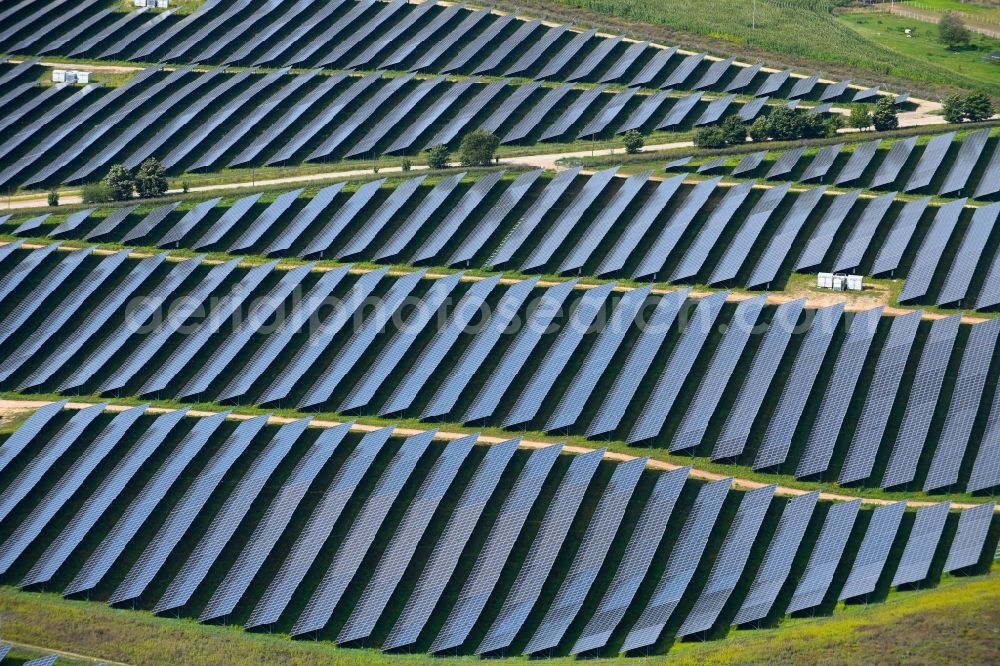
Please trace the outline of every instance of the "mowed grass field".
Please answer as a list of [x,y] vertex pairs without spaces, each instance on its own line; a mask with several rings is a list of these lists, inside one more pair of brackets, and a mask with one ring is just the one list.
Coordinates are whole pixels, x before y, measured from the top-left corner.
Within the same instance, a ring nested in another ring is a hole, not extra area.
[[[922,60],[932,66],[945,68],[954,72],[961,78],[972,80],[993,95],[1000,95],[1000,63],[989,60],[989,54],[1000,49],[1000,41],[974,32],[970,47],[956,50],[950,49],[938,39],[938,29],[936,25],[905,17],[886,14],[846,13],[839,15],[838,20],[865,38],[906,57]],[[909,37],[905,32],[906,28],[912,31]]]
[[[918,53],[902,52],[857,30],[834,14],[849,4],[848,0],[757,0],[755,16],[752,2],[745,0],[561,0],[555,3],[538,0],[516,3],[522,10],[554,13],[562,19],[573,18],[623,30],[658,39],[671,39],[694,48],[728,50],[742,58],[760,58],[771,64],[821,69],[830,75],[849,76],[848,67],[874,80],[907,79],[925,84],[925,94],[958,88],[971,89],[984,85],[972,76],[927,59]],[[993,80],[993,93],[1000,95],[1000,75]]]
[[[993,574],[986,579],[948,580],[937,588],[891,595],[885,604],[849,606],[829,617],[788,619],[777,629],[732,632],[727,640],[676,644],[669,656],[657,660],[679,665],[752,664],[808,664],[825,665],[860,663],[927,665],[996,663],[998,651],[997,627],[1000,623],[1000,580],[995,566]],[[436,658],[423,655],[384,655],[376,651],[341,650],[326,642],[288,641],[284,636],[246,633],[236,628],[200,625],[194,621],[155,617],[149,613],[110,608],[100,603],[65,600],[53,594],[23,593],[6,586],[0,589],[0,604],[4,609],[4,636],[8,639],[143,665],[250,666],[279,663],[288,666],[371,664],[456,664],[484,663],[475,657]],[[581,662],[565,658],[545,661],[556,666]],[[623,660],[596,659],[585,662],[597,666]],[[651,663],[641,659],[630,659],[627,663]],[[528,664],[526,657],[508,661]]]

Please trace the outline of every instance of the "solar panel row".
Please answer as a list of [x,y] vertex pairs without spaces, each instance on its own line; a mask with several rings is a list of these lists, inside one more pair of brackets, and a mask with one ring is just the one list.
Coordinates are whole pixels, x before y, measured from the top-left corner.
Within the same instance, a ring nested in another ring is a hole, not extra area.
[[[454,573],[461,551],[478,528],[488,536],[455,601],[442,608],[449,617],[433,641],[432,653],[464,645],[492,597],[502,593],[499,615],[491,610],[480,652],[498,651],[523,634],[529,655],[560,645],[571,623],[588,620],[570,651],[575,654],[601,648],[617,630],[626,635],[621,649],[631,651],[656,643],[683,598],[691,601],[689,608],[673,622],[678,637],[715,629],[754,552],[762,557],[732,622],[747,625],[775,613],[803,611],[833,596],[846,599],[867,595],[882,581],[898,587],[926,579],[940,548],[949,548],[945,572],[980,563],[993,516],[993,503],[963,510],[951,542],[943,543],[950,502],[919,509],[902,545],[904,502],[876,508],[860,530],[855,527],[861,500],[829,505],[816,545],[803,541],[817,506],[818,492],[787,500],[766,546],[756,538],[773,503],[774,486],[741,493],[735,514],[723,516],[732,480],[700,484],[678,519],[670,519],[690,471],[686,468],[658,475],[629,534],[626,549],[607,584],[599,582],[611,545],[640,486],[647,460],[640,458],[618,465],[600,486],[579,543],[566,558],[567,573],[544,608],[537,602],[592,485],[604,451],[574,456],[555,479],[551,474],[562,446],[547,447],[529,454],[492,524],[477,525],[516,452],[518,439],[487,447],[474,475],[460,489],[454,485],[477,439],[474,435],[443,444],[430,453],[434,430],[392,445],[370,493],[357,493],[392,434],[391,427],[362,436],[325,489],[313,487],[352,426],[321,429],[283,482],[260,519],[245,527],[253,532],[200,616],[205,620],[224,616],[243,600],[258,604],[248,627],[277,622],[335,528],[343,535],[318,587],[307,586],[300,591],[312,597],[297,626],[317,628],[339,607],[343,586],[363,576],[364,592],[343,608],[347,618],[337,642],[365,639],[384,617],[383,611],[446,496],[459,497],[430,556],[419,561],[423,573],[382,650],[415,644]],[[139,593],[183,535],[198,541],[157,607],[179,604],[238,528],[258,491],[307,432],[308,419],[271,427],[269,441],[255,447],[252,462],[236,463],[264,433],[266,416],[224,425],[228,413],[190,419],[191,429],[182,426],[187,409],[150,417],[142,406],[110,415],[96,439],[74,430],[71,445],[87,440],[76,461],[0,548],[6,554],[49,523],[60,505],[92,475],[106,475],[33,565],[22,586],[48,582],[116,500],[127,483],[168,437],[183,435],[63,593],[77,594],[99,583],[184,471],[193,478],[136,565],[116,594]],[[276,577],[261,595],[248,588],[309,490],[320,495]],[[498,590],[512,548],[531,513],[540,516],[525,562],[511,578],[510,589]],[[391,512],[401,517],[371,573],[360,573],[357,567]],[[665,569],[648,596],[640,588],[666,534],[671,534]],[[227,486],[215,519],[190,532],[200,502]],[[48,406],[15,432],[30,434],[64,405]],[[214,437],[223,443],[201,470],[188,469]],[[418,473],[419,488],[405,506],[398,503],[399,492]],[[789,581],[793,560],[807,552],[812,552],[798,581]],[[583,601],[599,591],[600,604],[589,618],[579,617]],[[344,508],[356,497],[360,509],[349,524],[338,524]],[[774,605],[791,582],[795,588],[787,609]],[[146,418],[136,442],[123,447],[118,444]],[[842,589],[831,589],[837,570],[848,573]],[[618,627],[630,608],[637,619],[631,627]],[[714,533],[723,539],[717,552],[706,551]],[[554,491],[543,507],[537,503],[546,484]],[[46,445],[31,445],[31,456],[45,458]],[[845,547],[852,534],[861,543],[855,554]],[[107,458],[118,459],[106,473],[98,469]],[[896,542],[902,547],[898,562],[889,556]],[[418,472],[418,464],[430,455],[436,459]],[[101,413],[103,404],[76,413]],[[535,610],[537,624],[525,624]],[[238,468],[231,484],[223,482]]]

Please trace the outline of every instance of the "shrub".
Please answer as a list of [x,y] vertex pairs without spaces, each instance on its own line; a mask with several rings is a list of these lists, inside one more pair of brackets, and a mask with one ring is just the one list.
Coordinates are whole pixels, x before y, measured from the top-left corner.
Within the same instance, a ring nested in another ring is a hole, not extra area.
[[828,136],[834,131],[829,123],[820,114],[801,114],[799,118],[799,129],[801,138],[823,138]]
[[943,100],[943,115],[948,123],[960,123],[964,118],[964,106],[962,98],[958,95],[954,94],[947,97]]
[[951,48],[969,44],[971,40],[971,33],[966,26],[960,15],[951,11],[946,11],[941,17],[938,24],[939,36],[939,40]]
[[708,127],[697,130],[694,140],[694,146],[701,148],[722,148],[727,145],[725,133],[720,127]]
[[876,104],[872,116],[872,124],[877,131],[889,131],[898,129],[899,122],[893,98],[882,98]]
[[104,182],[84,184],[81,189],[81,195],[83,203],[104,203],[112,200],[112,196],[110,191]]
[[111,167],[103,181],[109,196],[113,200],[126,200],[133,197],[135,187],[135,183],[132,175],[125,166],[119,164]]
[[57,191],[53,189],[48,193],[47,202],[49,207],[55,207],[59,205],[59,195]]
[[873,114],[867,105],[857,105],[852,108],[848,123],[850,127],[856,128],[863,131],[870,128],[873,124]]
[[978,92],[967,95],[962,102],[962,108],[964,117],[969,120],[975,122],[986,121],[994,115],[994,111],[991,100],[985,93]]
[[166,193],[168,186],[165,169],[159,161],[151,157],[144,161],[140,166],[135,179],[135,188],[141,198],[153,198],[162,196]]
[[403,172],[407,172],[411,171],[412,167],[412,163],[410,159],[403,159],[401,163],[401,169]]
[[747,130],[744,122],[737,116],[730,116],[724,120],[720,127],[726,139],[727,144],[734,145],[740,145],[746,143],[747,134]]
[[427,160],[428,166],[432,169],[443,169],[448,167],[449,152],[446,146],[442,145],[436,145],[427,150]]
[[771,112],[767,117],[768,127],[768,136],[773,139],[779,141],[785,141],[797,139],[802,136],[802,121],[801,123],[802,112],[784,107],[780,107]]
[[749,134],[752,140],[756,142],[761,142],[766,141],[769,137],[769,126],[767,118],[764,116],[760,116],[750,125]]
[[641,151],[645,144],[645,138],[637,129],[631,129],[624,133],[622,140],[627,154],[637,154]]
[[184,179],[181,183],[183,193],[188,193],[190,188],[190,184],[188,180]]
[[464,136],[460,145],[460,161],[463,166],[488,166],[492,163],[500,141],[496,135],[488,130],[478,129]]

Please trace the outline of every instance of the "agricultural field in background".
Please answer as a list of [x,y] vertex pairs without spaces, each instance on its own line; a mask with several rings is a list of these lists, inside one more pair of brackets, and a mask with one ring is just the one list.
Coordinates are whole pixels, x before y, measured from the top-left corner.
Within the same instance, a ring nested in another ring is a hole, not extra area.
[[[865,38],[881,45],[908,58],[925,61],[930,68],[943,68],[953,72],[961,79],[968,79],[994,96],[1000,96],[1000,62],[990,60],[990,53],[1000,50],[1000,40],[973,33],[970,47],[952,50],[938,40],[938,28],[934,24],[894,15],[878,13],[843,13],[838,15],[838,20]],[[911,36],[905,33],[905,29],[911,29]]]
[[[949,89],[974,89],[980,86],[979,80],[909,53],[902,54],[860,33],[834,14],[848,5],[848,0],[758,0],[755,22],[752,3],[740,0],[558,0],[559,9],[544,0],[527,0],[516,4],[525,12],[553,12],[561,18],[596,21],[602,16],[612,18],[619,30],[630,30],[630,24],[647,24],[653,34],[645,35],[645,25],[634,25],[634,37],[670,38],[695,48],[726,50],[745,59],[753,57],[766,60],[768,51],[784,64],[804,68],[827,67],[841,77],[849,74],[840,65],[855,69],[859,79],[866,75],[877,80],[884,78],[907,79],[926,84],[925,95],[942,94]],[[1000,95],[1000,87],[993,92]]]

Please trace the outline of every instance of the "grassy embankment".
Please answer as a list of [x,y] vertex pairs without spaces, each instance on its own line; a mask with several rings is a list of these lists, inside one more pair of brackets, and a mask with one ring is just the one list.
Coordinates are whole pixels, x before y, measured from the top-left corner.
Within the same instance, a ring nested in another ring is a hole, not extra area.
[[[733,630],[725,641],[677,642],[667,658],[673,664],[852,664],[872,660],[881,664],[995,664],[1000,648],[996,634],[1000,618],[1000,581],[994,573],[990,578],[970,580],[948,580],[935,589],[891,594],[886,604],[845,606],[831,617],[787,619],[780,628],[749,631]],[[171,664],[253,666],[278,663],[294,666],[342,664],[437,663],[441,660],[422,655],[383,655],[375,651],[343,650],[324,642],[292,642],[281,636],[249,633],[233,628],[200,625],[194,621],[154,617],[149,613],[107,608],[104,604],[64,600],[53,594],[22,593],[5,586],[0,589],[0,602],[6,610],[4,633],[9,639],[87,653],[130,663],[153,666]],[[441,663],[454,664],[483,663],[474,657],[457,657]],[[588,663],[642,663],[642,661],[600,659]],[[564,658],[544,662],[553,666],[578,662]]]

